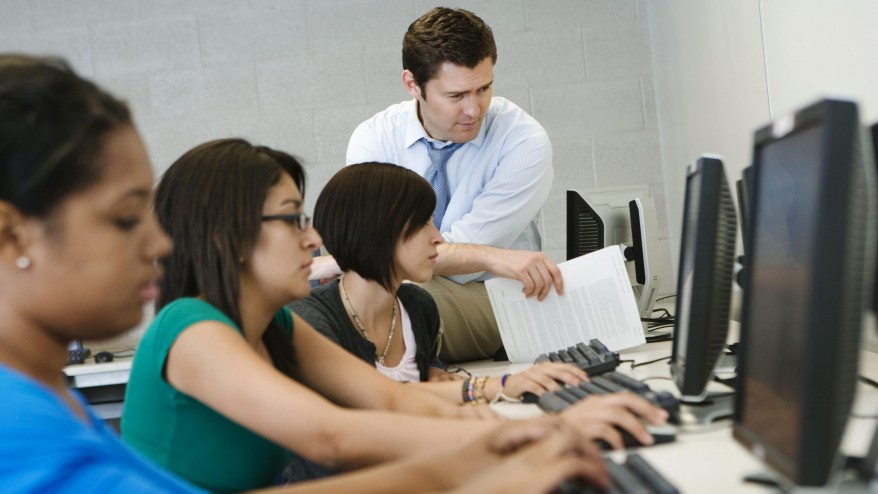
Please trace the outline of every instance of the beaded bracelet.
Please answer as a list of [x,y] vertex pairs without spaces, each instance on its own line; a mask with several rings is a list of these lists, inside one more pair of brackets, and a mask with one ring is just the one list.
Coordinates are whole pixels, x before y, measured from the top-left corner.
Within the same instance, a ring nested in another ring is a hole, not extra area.
[[462,402],[464,404],[468,402],[468,396],[467,391],[469,387],[471,379],[471,378],[468,377],[463,381],[461,390]]
[[488,403],[489,401],[485,393],[486,384],[489,378],[487,376],[479,377],[478,388],[478,402],[483,403]]
[[476,380],[479,378],[473,377],[469,382],[466,388],[466,393],[467,401],[475,405],[476,403],[476,390],[475,392]]

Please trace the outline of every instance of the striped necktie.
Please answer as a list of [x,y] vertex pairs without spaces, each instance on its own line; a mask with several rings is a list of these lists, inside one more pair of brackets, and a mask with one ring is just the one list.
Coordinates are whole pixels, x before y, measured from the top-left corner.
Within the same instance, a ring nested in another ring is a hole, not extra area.
[[452,153],[463,144],[457,143],[448,144],[440,148],[436,148],[433,143],[423,138],[425,144],[431,161],[431,165],[426,172],[426,178],[435,191],[436,197],[436,204],[433,217],[434,225],[439,229],[448,203],[450,198],[450,194],[448,188],[446,168],[445,166]]

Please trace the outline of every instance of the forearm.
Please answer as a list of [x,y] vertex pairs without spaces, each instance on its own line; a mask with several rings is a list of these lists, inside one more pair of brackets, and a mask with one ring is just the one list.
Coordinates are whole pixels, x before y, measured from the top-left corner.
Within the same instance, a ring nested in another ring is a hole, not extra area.
[[315,461],[345,470],[353,469],[399,459],[430,453],[443,453],[459,446],[462,441],[468,441],[484,434],[496,427],[498,423],[488,421],[425,417],[400,413],[390,413],[375,411],[343,411],[343,417],[334,422],[336,426],[328,441],[331,446],[332,459],[308,458]]
[[497,254],[500,249],[484,245],[457,243],[443,243],[436,247],[439,253],[434,270],[434,275],[447,276],[451,275],[472,273],[492,270],[492,254]]
[[409,413],[428,416],[457,418],[461,416],[459,406],[461,402],[460,391],[461,387],[460,382],[424,382],[400,384],[391,396],[391,403],[388,409],[396,412]]
[[320,480],[301,483],[281,489],[260,490],[259,493],[320,494],[333,494],[339,492],[356,492],[364,494],[393,493],[405,494],[423,492],[440,492],[455,488],[463,481],[489,468],[497,462],[497,457],[487,455],[463,457],[456,449],[438,454],[432,454],[399,460]]

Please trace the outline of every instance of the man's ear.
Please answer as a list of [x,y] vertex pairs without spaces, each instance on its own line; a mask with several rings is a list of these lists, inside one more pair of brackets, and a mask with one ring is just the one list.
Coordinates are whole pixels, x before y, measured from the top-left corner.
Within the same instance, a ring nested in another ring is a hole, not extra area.
[[412,72],[406,69],[402,73],[402,79],[404,86],[405,90],[414,98],[418,100],[422,99],[421,88],[417,83]]

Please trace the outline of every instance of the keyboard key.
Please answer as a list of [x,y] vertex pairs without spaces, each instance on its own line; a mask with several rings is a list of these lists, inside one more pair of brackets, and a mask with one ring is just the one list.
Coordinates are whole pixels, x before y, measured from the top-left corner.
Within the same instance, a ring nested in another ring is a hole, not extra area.
[[647,494],[651,492],[648,486],[636,475],[624,467],[605,457],[605,464],[612,480],[612,484],[614,488],[623,493],[640,493]]
[[619,364],[619,359],[618,354],[610,351],[599,341],[595,339],[587,344],[581,342],[568,348],[542,354],[535,359],[535,363],[550,362],[564,362],[575,365],[586,372],[590,376],[594,376],[613,371]]
[[641,395],[645,394],[651,391],[648,385],[626,375],[616,372],[609,372],[603,376],[620,386]]
[[544,411],[548,413],[559,413],[571,405],[571,402],[554,393],[546,393],[538,398],[537,405]]
[[669,482],[641,456],[635,453],[628,453],[625,463],[625,466],[649,486],[650,492],[654,492],[660,494],[679,494],[679,490],[677,489]]
[[600,376],[596,376],[591,379],[592,383],[612,393],[625,391],[626,389],[613,382],[602,375]]
[[595,394],[600,395],[607,394],[607,391],[601,388],[594,383],[590,382],[582,381],[584,382],[579,383],[578,388],[590,394]]
[[603,458],[611,480],[611,487],[607,490],[602,490],[595,487],[586,485],[581,481],[574,479],[566,481],[553,491],[554,494],[679,494],[678,490],[671,484],[641,456],[630,452],[622,465],[609,458]]

